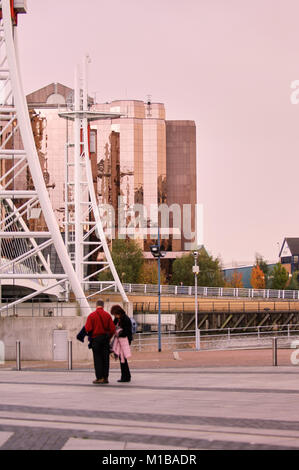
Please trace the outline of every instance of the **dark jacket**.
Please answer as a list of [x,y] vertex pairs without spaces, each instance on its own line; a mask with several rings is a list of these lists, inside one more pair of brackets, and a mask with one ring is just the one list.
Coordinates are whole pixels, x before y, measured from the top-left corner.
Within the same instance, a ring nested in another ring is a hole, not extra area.
[[116,317],[114,320],[114,324],[122,329],[123,330],[119,333],[119,337],[127,337],[130,345],[132,341],[132,324],[130,318],[126,315],[125,314],[118,320]]
[[86,336],[88,336],[88,340],[89,342],[88,347],[90,350],[91,346],[91,342],[92,338],[91,339],[91,334],[88,334],[84,326],[77,335],[76,337],[79,341],[83,343]]

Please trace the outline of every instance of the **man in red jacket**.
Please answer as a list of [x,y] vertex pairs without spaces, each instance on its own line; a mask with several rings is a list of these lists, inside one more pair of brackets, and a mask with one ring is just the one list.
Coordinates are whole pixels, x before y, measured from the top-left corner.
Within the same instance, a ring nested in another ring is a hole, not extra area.
[[108,384],[110,351],[110,339],[114,334],[116,329],[114,323],[110,314],[104,310],[104,304],[103,300],[98,300],[96,304],[96,310],[89,315],[86,322],[85,327],[87,334],[91,336],[91,345],[93,353],[96,379],[93,383],[96,384]]

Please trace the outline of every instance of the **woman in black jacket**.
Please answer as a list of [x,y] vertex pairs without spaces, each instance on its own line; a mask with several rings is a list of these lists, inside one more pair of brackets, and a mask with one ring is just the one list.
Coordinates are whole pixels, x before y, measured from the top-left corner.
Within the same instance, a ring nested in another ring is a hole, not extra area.
[[[114,322],[117,327],[122,328],[118,336],[121,337],[127,337],[130,346],[132,339],[132,324],[130,318],[126,314],[124,310],[118,305],[114,305],[111,309],[111,314],[115,317]],[[117,382],[131,382],[131,376],[128,363],[126,357],[123,364],[120,359],[121,375],[121,379]]]

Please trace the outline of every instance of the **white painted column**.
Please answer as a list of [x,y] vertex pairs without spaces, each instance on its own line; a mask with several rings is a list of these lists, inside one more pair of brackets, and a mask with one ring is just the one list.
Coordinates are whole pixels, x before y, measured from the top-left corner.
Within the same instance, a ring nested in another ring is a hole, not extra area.
[[80,113],[81,109],[80,88],[80,75],[79,66],[77,66],[75,70],[75,87],[74,104],[76,113],[74,124],[74,198],[75,220],[75,270],[79,281],[83,289],[83,235],[82,212],[82,207],[81,200],[82,194],[80,182],[82,178],[81,174],[82,170],[81,163],[81,124]]

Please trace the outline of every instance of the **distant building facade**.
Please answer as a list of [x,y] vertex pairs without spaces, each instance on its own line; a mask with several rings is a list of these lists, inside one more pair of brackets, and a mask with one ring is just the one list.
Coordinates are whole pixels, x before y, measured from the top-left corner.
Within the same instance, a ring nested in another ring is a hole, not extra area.
[[289,274],[293,274],[295,271],[299,271],[299,238],[291,238],[289,237],[284,239],[279,255],[280,261]]
[[[197,199],[196,190],[197,192],[196,178],[197,174],[196,169],[196,127],[194,121],[172,121],[166,121],[166,172],[167,176],[166,183],[167,205],[179,204],[184,220],[184,229],[180,239],[173,238],[172,243],[172,250],[178,252],[187,249],[188,245],[194,238],[196,231],[196,216],[194,208]],[[190,208],[190,214],[187,213]]]
[[164,104],[147,104],[141,101],[131,100],[120,100],[104,104],[96,104],[93,108],[100,112],[113,112],[121,114],[120,119],[98,121],[92,124],[91,128],[97,132],[98,189],[99,202],[103,204],[112,203],[116,212],[118,212],[117,204],[120,196],[123,210],[129,223],[137,204],[144,207],[145,226],[150,218],[151,206],[166,202],[166,144],[165,113]]
[[[129,223],[137,206],[144,206],[146,229],[162,221],[158,214],[157,206],[163,204],[169,207],[176,205],[181,214],[180,226],[170,209],[169,218],[161,229],[161,241],[168,252],[168,257],[176,257],[189,250],[196,239],[196,127],[194,121],[166,121],[164,104],[130,100],[117,100],[109,103],[95,104],[89,99],[90,109],[101,112],[110,112],[120,114],[121,118],[95,121],[91,123],[90,147],[94,182],[99,205],[112,205],[115,213],[116,232],[119,228],[120,202],[127,223]],[[39,137],[39,143],[44,163],[50,199],[61,231],[64,232],[65,210],[65,143],[73,139],[73,123],[60,118],[58,114],[72,106],[74,93],[72,89],[58,83],[53,83],[28,95],[27,100],[30,112],[42,121],[42,133]],[[149,247],[155,237],[150,234],[145,235],[137,231],[137,237],[145,253],[145,257],[150,257]]]
[[[252,288],[251,282],[251,278],[252,272],[254,265],[249,265],[247,266],[232,267],[224,268],[223,271],[224,277],[226,282],[231,282],[233,277],[236,273],[241,276],[241,280],[244,288]],[[268,271],[270,274],[273,268],[274,268],[275,264],[272,263],[267,265],[268,267]]]
[[67,121],[58,116],[59,111],[66,109],[68,103],[73,102],[73,91],[72,89],[58,83],[53,83],[28,95],[27,100],[29,110],[37,115],[43,120],[44,124],[43,134],[41,138],[42,142],[43,152],[47,165],[49,191],[49,195],[55,215],[61,231],[64,231],[65,192],[65,175],[66,171],[65,164],[65,148],[67,139],[72,139],[73,131],[73,126]]

